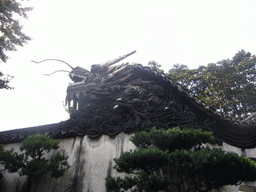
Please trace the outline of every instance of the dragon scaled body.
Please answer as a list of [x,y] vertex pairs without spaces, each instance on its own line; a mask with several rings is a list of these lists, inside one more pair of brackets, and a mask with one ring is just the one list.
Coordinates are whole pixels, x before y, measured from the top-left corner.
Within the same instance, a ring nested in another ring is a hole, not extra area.
[[67,89],[66,103],[70,112],[70,119],[60,123],[32,128],[16,130],[16,133],[12,132],[4,132],[0,133],[0,141],[5,142],[9,142],[12,140],[6,136],[14,133],[17,141],[22,139],[19,135],[31,134],[33,131],[41,133],[46,132],[56,138],[61,138],[87,135],[90,137],[98,137],[103,134],[113,136],[121,132],[128,133],[132,133],[144,130],[146,131],[153,127],[162,128],[166,129],[175,126],[196,128],[201,128],[209,131],[213,131],[216,139],[241,148],[251,148],[256,146],[256,123],[250,119],[250,123],[243,122],[239,123],[231,122],[212,112],[196,101],[181,90],[162,74],[147,67],[136,65],[123,64],[114,66],[112,65],[135,53],[135,51],[104,64],[92,65],[91,71],[79,67],[73,68],[69,75],[74,83],[70,83]]

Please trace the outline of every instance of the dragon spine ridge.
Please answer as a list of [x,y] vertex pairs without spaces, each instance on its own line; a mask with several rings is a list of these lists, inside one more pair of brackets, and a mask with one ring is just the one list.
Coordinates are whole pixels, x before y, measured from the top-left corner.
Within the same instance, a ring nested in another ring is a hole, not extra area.
[[128,133],[132,133],[144,130],[147,131],[153,126],[166,129],[174,126],[198,128],[213,131],[216,139],[241,148],[251,148],[256,146],[256,129],[255,122],[243,125],[237,122],[231,122],[227,120],[207,109],[190,96],[188,91],[183,90],[181,86],[173,84],[163,73],[159,73],[149,67],[144,67],[141,65],[134,66],[126,64],[112,66],[113,64],[134,53],[135,51],[114,60],[100,65],[92,65],[91,72],[80,67],[73,68],[70,74],[70,78],[75,82],[68,86],[66,99],[70,110],[70,119],[60,123],[19,130],[0,133],[0,141],[6,143],[21,140],[34,132],[41,133],[46,132],[56,138],[61,138],[87,135],[90,137],[98,137],[103,134],[113,136],[121,132]]

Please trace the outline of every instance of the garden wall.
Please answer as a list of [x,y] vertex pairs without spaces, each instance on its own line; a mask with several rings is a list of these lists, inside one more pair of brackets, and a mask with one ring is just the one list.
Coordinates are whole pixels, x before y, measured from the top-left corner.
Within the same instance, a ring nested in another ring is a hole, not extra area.
[[[113,159],[119,157],[121,153],[135,148],[135,146],[128,140],[132,134],[125,134],[121,133],[114,137],[103,135],[96,139],[92,139],[86,136],[60,140],[60,147],[57,151],[61,151],[65,150],[65,152],[69,157],[68,161],[71,166],[70,170],[67,170],[64,176],[58,179],[53,179],[46,175],[39,181],[32,184],[31,191],[36,192],[50,192],[54,191],[63,192],[102,192],[106,191],[105,186],[105,178],[108,176],[118,176],[118,173],[113,169],[114,163]],[[4,177],[0,181],[0,192],[22,192],[27,190],[26,176],[22,176],[20,177],[18,173],[13,173],[3,172]],[[231,145],[224,144],[224,149],[228,151],[234,151],[240,155],[242,154],[251,157],[256,154],[254,150],[249,150],[241,151],[241,149],[230,146]],[[4,145],[5,149],[13,149],[18,152],[19,150],[19,143],[12,144],[8,144]],[[222,191],[233,192],[237,192],[239,188],[238,186],[228,186]],[[52,155],[57,152],[51,152],[48,156]],[[247,187],[251,185],[254,185],[249,183]]]

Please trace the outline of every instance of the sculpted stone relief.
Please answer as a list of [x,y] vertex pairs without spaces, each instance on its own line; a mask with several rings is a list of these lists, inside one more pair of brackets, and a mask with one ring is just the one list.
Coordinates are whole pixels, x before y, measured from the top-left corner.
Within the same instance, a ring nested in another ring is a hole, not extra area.
[[[149,79],[141,77],[135,69],[145,70],[150,74],[156,76],[148,67],[138,66],[134,66],[126,64],[111,67],[104,65],[93,65],[91,71],[85,71],[81,69],[76,70],[76,68],[70,73],[70,77],[75,82],[68,86],[67,92],[66,103],[71,114],[71,119],[76,121],[82,132],[92,137],[97,137],[102,134],[115,135],[120,132],[129,133],[143,130],[147,130],[155,126],[159,128],[168,128],[175,125],[186,126],[194,124],[195,114],[189,110],[189,107],[180,102],[175,96],[168,92],[160,85]],[[164,79],[160,75],[158,78]]]
[[[170,80],[166,78],[165,74],[155,71],[148,67],[145,67],[139,64],[135,65],[124,64],[114,65],[116,63],[135,53],[135,50],[133,52],[103,64],[93,64],[90,71],[79,67],[73,67],[64,61],[58,60],[70,66],[72,70],[69,75],[72,81],[67,88],[66,104],[70,113],[70,119],[56,124],[46,125],[24,129],[13,130],[0,133],[0,142],[4,143],[21,141],[31,134],[40,133],[45,133],[57,138],[62,138],[89,135],[88,136],[93,138],[98,137],[103,134],[113,136],[121,132],[127,133],[131,133],[149,129],[153,127],[162,128],[166,129],[174,126],[198,128],[213,131],[217,140],[226,142],[232,145],[243,148],[250,148],[256,146],[256,129],[254,117],[245,122],[239,123],[234,123],[224,119],[206,108],[195,100],[187,95],[185,91],[180,90],[177,86],[172,84]],[[49,59],[47,59],[36,63],[40,63]]]

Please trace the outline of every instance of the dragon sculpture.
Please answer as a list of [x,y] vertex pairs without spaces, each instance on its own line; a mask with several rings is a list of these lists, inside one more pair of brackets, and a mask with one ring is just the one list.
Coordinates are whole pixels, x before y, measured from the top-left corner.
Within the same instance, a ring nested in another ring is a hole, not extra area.
[[[92,65],[90,71],[79,67],[74,68],[65,62],[72,70],[69,75],[73,83],[70,83],[67,89],[66,103],[70,113],[70,119],[59,123],[9,131],[0,133],[0,143],[19,142],[29,135],[37,133],[46,133],[56,138],[63,138],[87,135],[92,138],[98,137],[104,134],[112,136],[116,135],[121,132],[128,133],[132,133],[144,130],[147,131],[152,127],[163,128],[165,129],[176,126],[184,127],[199,128],[213,132],[217,141],[226,143],[241,148],[251,148],[256,146],[256,132],[255,113],[248,121],[238,122],[233,122],[223,119],[222,117],[207,109],[184,91],[170,81],[164,74],[153,70],[149,67],[145,67],[141,65],[131,65],[127,64],[113,65],[136,52],[133,52],[103,64]],[[36,63],[45,61],[45,60]]]

